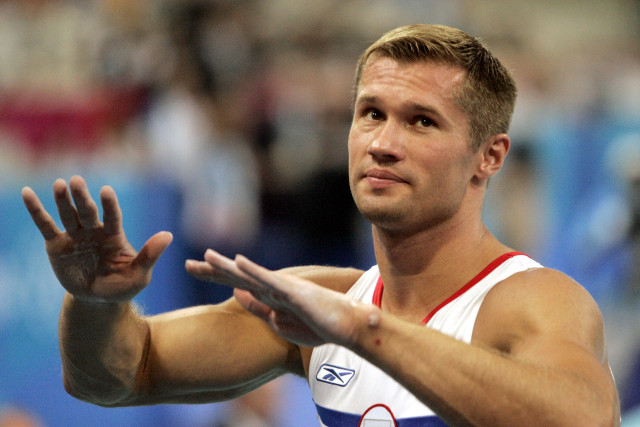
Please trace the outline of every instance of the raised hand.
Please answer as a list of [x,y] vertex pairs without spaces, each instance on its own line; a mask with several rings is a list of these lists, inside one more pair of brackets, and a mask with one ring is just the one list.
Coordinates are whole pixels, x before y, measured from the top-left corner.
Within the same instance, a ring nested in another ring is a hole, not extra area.
[[90,195],[85,181],[80,176],[73,176],[68,185],[60,178],[53,183],[53,193],[58,212],[65,231],[60,231],[51,216],[44,208],[34,191],[28,187],[23,188],[22,195],[26,207],[45,240],[46,250],[54,272],[63,287],[77,299],[97,303],[129,301],[150,283],[152,267],[171,242],[173,236],[167,232],[160,232],[151,237],[138,253],[129,243],[122,227],[122,215],[114,190],[107,185],[100,190],[100,198],[103,209],[103,223],[99,219],[97,206]]
[[345,295],[319,286],[312,282],[293,275],[268,270],[239,255],[234,261],[210,250],[205,253],[205,261],[187,261],[187,270],[195,276],[205,280],[218,282],[235,288],[234,294],[237,300],[244,308],[264,321],[277,333],[286,339],[297,344],[307,346],[315,346],[329,342],[340,344],[348,347],[356,342],[358,332],[362,326],[375,327],[379,321],[380,312],[377,307],[356,302]]

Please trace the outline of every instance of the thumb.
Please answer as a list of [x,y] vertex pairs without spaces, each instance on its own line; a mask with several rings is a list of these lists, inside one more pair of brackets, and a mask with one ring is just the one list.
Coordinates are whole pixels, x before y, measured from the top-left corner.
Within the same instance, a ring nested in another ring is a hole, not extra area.
[[249,291],[236,288],[233,292],[234,296],[237,301],[244,309],[266,322],[268,322],[270,316],[273,310],[267,305],[261,302],[254,297]]
[[134,265],[143,269],[147,270],[153,267],[161,255],[173,240],[173,235],[169,232],[163,231],[158,233],[157,233],[147,240],[141,249],[133,262]]

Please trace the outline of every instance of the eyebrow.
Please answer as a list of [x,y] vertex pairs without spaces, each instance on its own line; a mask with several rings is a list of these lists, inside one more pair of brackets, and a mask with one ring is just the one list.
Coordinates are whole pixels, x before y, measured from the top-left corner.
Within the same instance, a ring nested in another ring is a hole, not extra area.
[[367,95],[363,96],[358,96],[354,99],[356,104],[361,103],[377,103],[379,98],[376,96]]
[[444,118],[440,112],[434,108],[417,103],[409,103],[408,105],[408,109],[412,111],[425,113],[435,115]]
[[[432,107],[415,102],[411,102],[406,104],[403,108],[413,111],[429,113],[435,114],[441,116],[437,109]],[[373,95],[366,95],[356,98],[355,105],[365,103],[376,104],[380,103],[380,97]]]
[[[415,102],[410,102],[403,106],[403,109],[415,113],[422,113],[435,116],[441,120],[447,121],[447,118],[435,108],[422,104]],[[380,97],[373,95],[365,95],[358,97],[355,101],[355,106],[362,104],[376,104],[380,103]]]

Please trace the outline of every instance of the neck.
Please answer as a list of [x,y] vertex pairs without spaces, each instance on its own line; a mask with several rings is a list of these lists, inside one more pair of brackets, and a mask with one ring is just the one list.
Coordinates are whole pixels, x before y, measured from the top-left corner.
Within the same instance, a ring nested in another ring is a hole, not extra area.
[[480,218],[461,221],[449,221],[411,235],[401,235],[389,232],[374,225],[373,230],[375,254],[384,284],[383,308],[401,315],[409,320],[419,321],[433,308],[464,285],[494,259],[510,249],[503,245],[485,228]]

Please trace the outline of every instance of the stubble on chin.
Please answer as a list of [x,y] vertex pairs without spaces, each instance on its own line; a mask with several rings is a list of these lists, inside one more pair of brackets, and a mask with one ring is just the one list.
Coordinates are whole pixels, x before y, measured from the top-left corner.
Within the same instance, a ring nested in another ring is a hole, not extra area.
[[448,222],[454,214],[454,210],[448,207],[442,205],[430,209],[429,212],[419,211],[420,208],[411,203],[397,203],[393,204],[384,202],[380,200],[375,201],[369,200],[358,200],[354,198],[359,211],[363,217],[375,226],[386,231],[394,234],[398,233],[404,235],[418,232],[425,229],[433,228]]
[[390,203],[386,203],[381,201],[376,202],[360,200],[355,197],[355,202],[361,215],[368,221],[373,224],[384,228],[397,226],[397,224],[402,224],[406,216],[406,212],[397,206],[391,206]]

